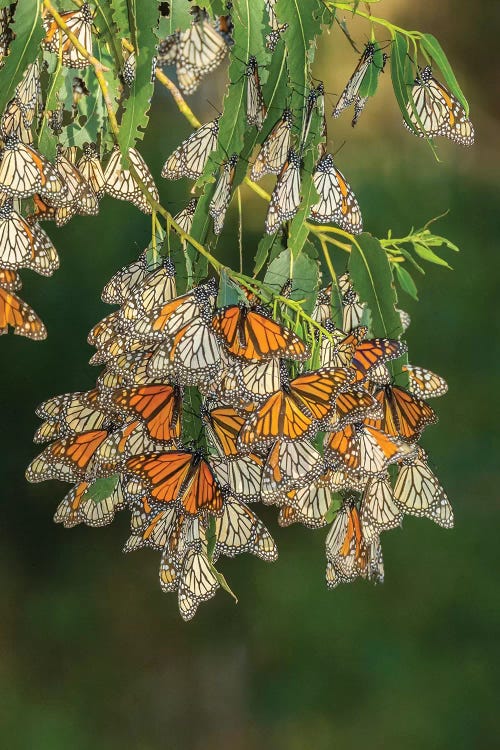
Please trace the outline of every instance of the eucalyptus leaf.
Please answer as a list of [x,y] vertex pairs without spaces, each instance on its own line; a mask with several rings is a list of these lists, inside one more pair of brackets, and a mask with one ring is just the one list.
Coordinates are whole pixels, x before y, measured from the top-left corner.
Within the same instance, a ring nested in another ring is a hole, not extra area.
[[41,4],[38,0],[18,0],[15,15],[14,21],[11,27],[15,37],[10,43],[8,56],[4,60],[1,71],[2,83],[0,90],[0,112],[2,112],[14,94],[15,88],[22,78],[26,69],[37,57],[40,51],[40,44],[44,36],[44,31],[40,16]]

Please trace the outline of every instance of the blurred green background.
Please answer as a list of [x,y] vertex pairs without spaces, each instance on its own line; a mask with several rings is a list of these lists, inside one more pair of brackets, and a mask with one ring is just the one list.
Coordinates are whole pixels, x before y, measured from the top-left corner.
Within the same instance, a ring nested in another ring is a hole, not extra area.
[[[241,600],[237,606],[224,592],[200,608],[193,623],[181,622],[174,596],[162,595],[156,579],[157,554],[146,551],[125,557],[120,551],[129,527],[125,514],[101,531],[80,527],[67,531],[52,523],[52,514],[66,487],[54,482],[31,486],[24,481],[24,469],[37,450],[30,442],[37,423],[33,409],[49,395],[92,387],[98,371],[86,364],[92,352],[85,340],[89,328],[110,309],[100,302],[101,287],[119,267],[136,257],[150,237],[150,220],[126,204],[104,198],[99,218],[76,218],[63,230],[47,227],[61,255],[62,267],[50,281],[25,273],[24,296],[49,326],[49,339],[38,344],[11,335],[2,339],[0,448],[3,492],[0,540],[0,721],[2,746],[15,750],[204,748],[222,750],[268,747],[278,750],[326,749],[334,746],[441,750],[499,746],[498,680],[500,612],[498,590],[498,425],[495,413],[498,376],[498,270],[499,201],[498,98],[498,63],[494,58],[499,4],[485,3],[473,17],[468,2],[418,3],[387,0],[373,9],[402,26],[431,31],[442,41],[470,102],[478,145],[469,150],[439,141],[439,165],[425,144],[402,129],[387,73],[353,133],[349,115],[330,123],[330,150],[346,142],[337,160],[359,197],[367,230],[383,237],[391,227],[396,237],[449,209],[435,229],[459,245],[463,252],[448,258],[455,271],[429,266],[426,276],[418,280],[421,303],[401,297],[400,304],[411,313],[413,323],[407,335],[412,361],[445,375],[451,392],[436,404],[441,422],[427,431],[423,442],[455,508],[456,528],[448,532],[425,520],[405,519],[404,529],[383,536],[386,582],[378,587],[360,583],[329,592],[324,583],[324,530],[278,529],[273,508],[261,511],[280,547],[280,560],[272,566],[248,557],[224,562],[222,568]],[[187,202],[188,182],[167,184],[158,176],[164,159],[190,130],[164,91],[158,90],[143,152],[160,187],[163,202],[175,213]],[[357,58],[338,31],[324,40],[315,74],[325,80],[330,108]],[[202,120],[209,119],[219,102],[221,77],[208,80],[190,102]],[[245,252],[252,258],[265,213],[265,205],[248,195]],[[219,245],[221,253],[236,253],[234,208]],[[352,31],[361,46],[369,34],[369,26],[356,23]]]

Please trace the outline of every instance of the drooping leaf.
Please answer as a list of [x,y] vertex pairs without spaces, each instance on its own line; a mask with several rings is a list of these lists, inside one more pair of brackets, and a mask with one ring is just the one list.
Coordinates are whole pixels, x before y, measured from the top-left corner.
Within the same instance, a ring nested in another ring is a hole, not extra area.
[[[370,325],[371,333],[375,336],[394,338],[400,337],[403,332],[401,318],[396,309],[397,297],[390,265],[386,254],[379,241],[368,233],[363,233],[356,238],[356,242],[352,246],[349,261],[349,273],[353,286],[361,301],[367,304],[370,316]],[[407,362],[407,356],[404,355],[397,360],[387,364],[397,383],[403,386],[407,385],[408,379],[407,374],[401,371],[401,366]],[[403,270],[409,276],[406,271],[395,264],[397,271]]]
[[372,61],[367,70],[360,86],[359,91],[360,97],[370,97],[375,94],[378,86],[379,77],[384,65],[383,60],[383,53],[378,43],[374,42],[375,48]]
[[97,504],[98,504],[109,497],[115,489],[120,478],[120,474],[116,474],[109,477],[97,479],[87,489],[83,497],[84,501],[90,499]]
[[283,35],[286,47],[290,89],[289,93],[291,109],[296,113],[303,112],[304,103],[311,83],[311,67],[316,51],[316,40],[321,32],[321,26],[331,15],[322,0],[277,0],[275,11],[280,19],[293,19],[293,22]]
[[469,105],[460,87],[450,64],[438,40],[432,34],[426,33],[421,36],[420,42],[422,47],[437,65],[441,71],[447,84],[451,91],[463,106],[467,115],[469,112]]
[[416,254],[423,259],[429,262],[439,265],[443,266],[450,269],[452,268],[448,263],[434,252],[431,248],[419,243],[414,243],[414,247]]
[[[191,7],[188,2],[181,2],[177,1],[170,4],[169,14],[167,17],[162,16],[159,21],[157,33],[159,39],[162,40],[171,35],[177,31],[184,31],[189,28],[193,19],[191,12]],[[200,7],[203,4],[199,3]]]
[[123,54],[120,39],[123,34],[121,27],[118,26],[114,17],[114,11],[113,4],[119,4],[125,7],[126,3],[121,0],[113,0],[113,3],[108,0],[95,0],[95,11],[94,22],[98,29],[100,42],[109,45],[116,67],[120,70],[123,65]]
[[158,19],[158,8],[155,3],[141,2],[136,5],[137,37],[136,64],[136,75],[130,88],[130,92],[125,104],[125,108],[120,127],[119,144],[123,154],[128,153],[128,149],[135,146],[138,140],[142,140],[149,120],[149,112],[154,86],[152,78],[152,60],[155,53],[156,39],[154,32]]
[[352,246],[349,261],[349,272],[352,283],[362,302],[366,303],[370,310],[372,318],[372,335],[395,338],[402,334],[402,329],[400,317],[395,309],[397,301],[390,265],[386,254],[378,240],[367,232],[357,236],[357,240]]
[[399,32],[395,32],[391,48],[390,62],[391,68],[391,75],[394,93],[402,115],[408,126],[413,130],[413,125],[407,111],[406,106],[411,99],[410,95],[415,76],[408,54],[409,50],[408,42],[408,38]]
[[1,72],[2,76],[2,85],[0,89],[0,113],[4,110],[6,105],[13,96],[15,88],[20,81],[28,65],[33,62],[38,55],[40,50],[39,46],[44,36],[44,31],[40,16],[41,4],[38,0],[18,0],[12,30],[15,36],[10,45],[8,55],[5,59]]
[[279,240],[277,236],[264,234],[262,238],[261,238],[257,247],[257,251],[254,260],[254,275],[257,276],[265,265],[274,246],[281,249]]
[[407,293],[414,299],[418,302],[418,297],[417,288],[413,279],[409,272],[402,266],[395,264],[395,270],[396,276],[400,285],[403,290]]

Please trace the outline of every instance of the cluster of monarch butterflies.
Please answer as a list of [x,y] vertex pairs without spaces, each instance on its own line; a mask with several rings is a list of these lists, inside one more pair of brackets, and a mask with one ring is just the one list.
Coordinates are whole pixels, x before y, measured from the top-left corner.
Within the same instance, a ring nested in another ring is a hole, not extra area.
[[[127,169],[117,148],[112,152],[104,170],[99,160],[104,147],[88,142],[80,155],[75,147],[65,147],[59,142],[54,165],[33,146],[34,136],[50,118],[43,105],[40,82],[40,64],[37,59],[27,69],[0,119],[0,333],[6,333],[10,325],[16,333],[38,340],[46,337],[46,328],[34,310],[15,293],[22,287],[18,269],[26,268],[49,277],[59,266],[58,254],[40,221],[52,220],[60,227],[76,214],[96,215],[103,193],[132,202],[146,213],[151,211],[143,186],[155,201],[159,196],[151,174],[140,154],[132,147],[127,157],[134,170]],[[273,234],[296,215],[300,205],[302,157],[307,141],[314,112],[320,113],[322,136],[326,139],[324,90],[321,84],[309,92],[304,105],[297,143],[292,143],[293,123],[298,114],[286,108],[260,147],[249,176],[256,181],[268,173],[277,175],[265,224],[266,233]],[[206,75],[221,63],[233,41],[231,15],[211,19],[205,10],[192,6],[192,23],[186,31],[176,32],[159,43],[154,65],[175,65],[179,86],[186,93],[193,93]],[[421,70],[411,91],[407,109],[415,134],[428,137],[443,136],[469,146],[474,140],[473,126],[456,98],[433,77],[429,65]],[[309,209],[311,221],[336,224],[353,235],[362,231],[362,215],[355,195],[322,142],[313,177],[319,200]],[[218,143],[218,118],[202,126],[179,146],[165,163],[162,173],[167,178],[199,178]],[[80,71],[91,64],[45,9],[43,49],[59,55],[63,67]],[[376,59],[376,44],[369,42],[332,113],[334,117],[353,104],[355,125],[368,99],[360,94],[362,83]],[[233,153],[222,166],[209,209],[216,235],[222,231],[239,156]],[[248,124],[260,130],[269,114],[262,94],[257,59],[252,55],[246,63],[246,111]],[[93,54],[94,15],[89,3],[84,2],[80,8],[61,12],[61,18],[89,55]],[[13,3],[0,10],[0,60],[8,55],[17,4]],[[268,24],[267,46],[272,50],[288,27],[276,17],[275,0],[267,0]],[[195,197],[176,218],[183,229],[189,232],[197,201]],[[120,76],[130,82],[134,75],[135,53],[129,53]],[[74,100],[90,95],[82,80],[75,77],[73,85]],[[389,57],[384,54],[380,73]],[[62,132],[55,122],[54,134]],[[133,176],[138,173],[142,187]]]
[[[339,279],[342,301],[342,330],[333,324],[330,286],[318,292],[313,318],[317,325],[309,344],[247,290],[240,303],[217,307],[218,284],[213,278],[176,297],[175,270],[169,257],[152,263],[144,251],[136,261],[118,271],[104,288],[102,300],[120,306],[93,327],[88,340],[97,349],[90,363],[104,365],[93,390],[59,395],[41,404],[36,413],[43,419],[34,441],[51,443],[30,463],[26,477],[33,482],[56,479],[74,484],[57,508],[55,520],[68,528],[80,523],[95,526],[109,524],[119,509],[130,511],[132,529],[124,551],[150,547],[160,552],[159,579],[163,591],[176,591],[182,618],[191,619],[200,603],[212,597],[223,580],[214,565],[219,557],[251,552],[267,562],[277,559],[276,543],[251,506],[258,502],[277,507],[280,526],[296,523],[315,529],[331,524],[326,539],[326,579],[329,587],[361,577],[379,582],[384,578],[380,534],[401,524],[404,514],[428,517],[447,529],[453,525],[452,509],[418,442],[425,427],[437,419],[426,399],[444,394],[448,388],[442,377],[422,368],[405,365],[410,388],[396,387],[389,368],[406,352],[406,345],[398,339],[370,338],[364,322],[365,309],[346,275]],[[196,443],[186,440],[185,420],[199,420],[200,436]],[[408,326],[408,315],[401,312],[402,322]]]
[[[77,148],[58,145],[55,162],[51,162],[33,147],[33,128],[36,112],[42,108],[39,65],[36,60],[27,69],[0,119],[0,137],[2,144],[0,151],[0,334],[7,332],[9,326],[18,334],[37,340],[45,338],[47,334],[44,324],[32,308],[15,294],[21,287],[20,269],[28,269],[50,277],[59,266],[59,256],[49,236],[39,223],[53,220],[58,227],[65,225],[74,215],[96,215],[99,210],[99,201],[104,194],[133,203],[144,213],[151,213],[151,208],[139,185],[128,169],[123,167],[120,150],[116,148],[111,152],[107,165],[103,169],[96,144],[87,143],[80,154]],[[129,160],[154,199],[158,200],[158,193],[149,169],[137,149],[131,148],[128,154]]]

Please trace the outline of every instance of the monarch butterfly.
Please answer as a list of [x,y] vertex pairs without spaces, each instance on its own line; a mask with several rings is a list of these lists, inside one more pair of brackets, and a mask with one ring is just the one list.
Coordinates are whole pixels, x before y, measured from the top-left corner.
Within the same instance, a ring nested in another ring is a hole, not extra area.
[[190,234],[195,213],[199,198],[195,197],[190,200],[184,209],[183,209],[177,214],[173,217],[175,222],[179,225],[182,230],[188,234]]
[[379,537],[381,531],[392,529],[401,525],[403,514],[393,498],[393,492],[388,474],[383,474],[369,479],[364,490],[361,501],[360,516],[365,540],[369,542]]
[[[318,101],[319,103],[320,97],[323,101],[324,93],[324,87],[321,81],[316,88],[310,91],[307,97],[304,112],[302,129],[300,141],[300,152],[302,152],[306,145],[312,121],[313,112],[315,108],[319,108]],[[323,118],[323,113],[321,108],[320,114]]]
[[124,332],[146,338],[151,337],[152,333],[149,325],[151,316],[155,315],[176,297],[175,266],[170,258],[166,257],[147,268],[148,271],[141,280],[137,279],[133,287],[129,290],[128,297],[123,303],[119,312],[119,320]]
[[201,510],[221,511],[223,503],[223,496],[209,463],[202,457],[201,453],[182,450],[173,450],[168,452],[132,457],[126,463],[126,470],[138,475],[145,483],[154,499],[161,502],[169,502],[178,501],[187,513],[194,515]]
[[325,434],[324,442],[325,460],[335,468],[339,468],[356,477],[362,477],[368,475],[377,475],[384,471],[389,463],[393,463],[412,452],[412,448],[393,437],[368,424],[360,423],[347,424],[342,430]]
[[[58,52],[62,46],[62,64],[67,67],[81,69],[87,67],[91,64],[72,43],[67,36],[59,27],[51,15],[47,14],[43,21],[46,35],[42,43],[43,47],[52,52]],[[92,32],[93,14],[88,3],[86,1],[78,10],[74,11],[59,12],[69,31],[73,33],[89,55],[92,55]]]
[[[131,202],[144,213],[151,213],[152,210],[139,185],[129,170],[122,167],[121,162],[121,153],[118,147],[115,147],[112,153],[104,174],[104,190],[114,198]],[[159,201],[159,194],[149,169],[142,157],[136,149],[130,148],[128,152],[128,156],[131,165],[147,188],[148,192],[155,201]]]
[[277,122],[262,145],[252,168],[250,176],[252,180],[257,181],[267,174],[279,174],[286,160],[289,151],[293,118],[291,110],[287,108],[283,111],[281,119]]
[[269,24],[271,28],[271,32],[266,35],[266,47],[272,52],[274,51],[281,37],[281,35],[288,27],[288,23],[280,24],[278,21],[275,11],[276,0],[266,0],[265,3],[266,9],[269,15]]
[[[360,116],[366,105],[369,98],[368,96],[362,97],[358,94],[354,101],[354,111],[353,118],[351,122],[352,127],[355,127],[358,121]],[[382,63],[380,68],[378,72],[379,76],[382,71],[383,73],[389,56],[385,53],[383,53],[382,58]]]
[[262,471],[262,499],[264,503],[273,503],[284,498],[289,491],[308,485],[317,479],[324,472],[324,464],[322,456],[308,440],[298,440],[294,442],[285,442],[278,438],[269,452]]
[[262,459],[253,454],[248,456],[238,456],[232,460],[228,457],[215,455],[211,457],[211,466],[219,483],[223,488],[228,487],[233,497],[239,501],[247,503],[260,501],[261,495]]
[[15,99],[20,106],[26,118],[32,120],[36,106],[40,103],[40,95],[41,91],[40,84],[40,69],[38,60],[36,60],[26,68],[21,81],[15,88]]
[[216,235],[220,234],[223,228],[226,212],[230,202],[232,189],[238,157],[234,153],[223,166],[216,185],[212,199],[209,205],[209,215],[213,218],[214,226],[214,232]]
[[179,439],[181,435],[182,401],[183,394],[181,387],[174,385],[143,385],[117,390],[112,398],[112,402],[120,412],[133,415],[142,419],[150,436],[155,440],[164,441]]
[[364,50],[353,73],[349,79],[331,115],[336,118],[348,107],[359,100],[358,93],[364,78],[371,64],[373,63],[376,46],[373,42],[369,42],[365,46]]
[[42,340],[46,338],[47,332],[44,324],[35,312],[28,304],[11,292],[2,286],[0,286],[0,335],[7,333],[9,324],[14,330],[14,334],[25,336],[34,340]]
[[356,381],[361,382],[366,378],[370,378],[373,371],[383,363],[399,357],[408,350],[405,343],[395,339],[377,338],[364,340],[368,329],[363,326],[353,329],[348,335],[341,338],[338,329],[332,329],[326,322],[325,328],[333,333],[333,343],[324,335],[321,340],[320,357],[323,366],[350,366],[354,371]]
[[207,388],[218,374],[221,364],[221,356],[219,342],[211,328],[203,319],[193,321],[164,343],[159,344],[152,355],[147,367],[148,376],[155,378],[173,377],[185,385],[195,385],[203,389]]
[[90,527],[101,527],[112,522],[117,511],[125,507],[121,483],[119,480],[108,496],[99,499],[98,501],[91,497],[87,497],[87,491],[93,486],[87,482],[81,482],[71,489],[59,504],[54,516],[55,523],[60,523],[67,529],[83,523]]
[[247,404],[262,403],[270,395],[280,388],[280,361],[275,357],[267,360],[255,362],[242,362],[241,359],[222,360],[222,367],[217,381],[213,387],[219,400],[225,402],[234,403],[238,406],[244,408]]
[[16,270],[10,269],[0,268],[0,286],[6,291],[10,292],[17,291],[22,288],[22,281],[19,275]]
[[87,478],[107,477],[123,471],[126,461],[132,457],[176,447],[174,442],[157,440],[153,439],[144,423],[134,420],[116,430],[112,430],[96,449],[87,467],[86,474]]
[[331,318],[332,306],[331,296],[332,290],[332,282],[326,287],[319,290],[316,299],[311,317],[317,322],[323,325]]
[[9,195],[19,199],[29,197],[38,192],[44,196],[61,197],[66,193],[66,189],[55,167],[34,149],[20,142],[18,136],[10,135],[4,138],[4,147],[0,164],[0,189]]
[[368,391],[363,388],[351,388],[339,394],[335,403],[335,408],[330,419],[329,429],[338,431],[348,424],[359,422],[367,419],[380,417],[382,412],[380,404],[376,400]]
[[348,332],[360,325],[362,321],[364,312],[366,308],[365,304],[360,302],[359,296],[353,287],[350,281],[349,275],[346,273],[338,278],[339,289],[342,295],[343,317],[343,322],[342,327],[344,331]]
[[158,44],[158,64],[167,65],[175,62],[179,88],[186,94],[191,94],[196,90],[204,77],[221,63],[227,51],[227,45],[223,37],[209,20],[207,14],[198,8],[190,28],[183,32],[173,34]]
[[235,458],[239,457],[240,453],[237,446],[237,437],[245,421],[244,417],[240,416],[233,407],[227,406],[219,406],[211,409],[207,403],[202,408],[201,415],[205,428],[207,431],[210,441],[220,454],[230,458]]
[[411,129],[406,121],[402,122],[409,131],[421,137],[445,136],[451,140],[465,146],[471,146],[474,142],[474,128],[463,107],[457,99],[438,81],[433,77],[431,66],[425,66],[416,78],[410,94],[410,100],[406,106],[408,116],[412,125]]
[[382,405],[383,415],[380,419],[369,420],[369,424],[383,431],[392,436],[398,437],[411,442],[418,440],[425,426],[437,422],[437,416],[431,407],[424,401],[399,387],[390,385],[382,388],[375,393],[375,398]]
[[201,176],[211,153],[216,149],[219,131],[219,116],[216,119],[207,123],[199,128],[186,139],[181,144],[169,157],[162,168],[161,176],[170,180],[174,180],[184,177],[195,179]]
[[301,361],[307,359],[310,355],[310,351],[303,341],[290,330],[263,314],[263,308],[255,309],[241,304],[227,306],[217,311],[212,318],[212,325],[217,334],[224,342],[229,352],[233,355],[247,360],[256,361],[267,359],[277,356]]
[[420,448],[415,456],[409,456],[399,465],[399,473],[394,486],[394,501],[403,512],[420,517],[425,516],[444,528],[452,528],[454,524],[453,511],[445,492],[437,478],[428,466],[425,452]]
[[125,303],[133,289],[141,282],[145,279],[149,272],[146,252],[143,250],[138,259],[123,267],[113,275],[109,282],[105,285],[101,297],[102,301],[111,304],[121,304]]
[[362,232],[363,226],[360,208],[354,193],[339,170],[335,166],[331,154],[327,153],[317,163],[313,177],[314,185],[321,199],[310,208],[310,218],[319,223],[328,223],[333,222],[351,234],[358,234]]
[[47,235],[36,222],[31,222],[23,218],[18,212],[13,209],[13,200],[8,198],[0,209],[0,265],[4,268],[13,270],[21,267],[28,268],[44,276],[51,276],[59,266],[59,259],[56,251]]
[[104,195],[106,182],[100,161],[96,145],[92,143],[84,145],[82,156],[76,165],[78,170],[93,190],[99,200]]
[[108,435],[108,430],[91,430],[59,439],[50,445],[31,462],[26,471],[26,477],[29,482],[38,482],[53,479],[72,482],[85,480],[87,468],[96,450]]
[[329,509],[331,504],[331,492],[328,486],[319,479],[311,484],[289,492],[286,499],[285,504],[281,506],[278,518],[278,523],[284,527],[289,526],[294,523],[300,523],[309,528],[320,528],[326,525],[325,515]]
[[34,438],[34,442],[44,442],[49,439],[66,437],[93,430],[100,430],[110,428],[113,418],[106,409],[102,409],[99,400],[99,393],[96,388],[89,391],[63,394],[48,399],[37,407],[36,414],[45,421],[37,430]]
[[442,377],[431,371],[417,366],[407,364],[402,366],[402,370],[408,373],[409,377],[409,383],[408,390],[414,395],[420,398],[429,398],[438,397],[446,394],[448,390],[448,386],[446,382]]
[[123,80],[128,86],[132,86],[136,76],[136,69],[137,65],[136,56],[135,52],[131,52],[127,51],[125,54],[127,55],[124,61],[122,69],[121,76]]
[[3,141],[8,135],[13,135],[17,137],[21,143],[30,146],[33,144],[32,124],[34,113],[28,110],[25,114],[24,108],[19,103],[17,99],[13,98],[7,105],[2,115],[0,122],[0,135]]
[[279,227],[282,223],[291,219],[295,216],[299,207],[301,198],[301,178],[300,174],[301,164],[301,158],[293,149],[289,149],[286,160],[282,168],[272,194],[265,223],[265,229],[267,234],[273,234]]
[[381,546],[378,538],[373,539],[369,544],[364,538],[357,509],[350,499],[347,499],[337,514],[326,539],[326,552],[327,560],[326,579],[328,588],[334,588],[340,583],[348,583],[359,577],[372,579],[376,582],[382,582],[384,575]]
[[245,74],[247,78],[247,106],[246,110],[247,124],[251,126],[256,126],[257,130],[261,130],[267,113],[267,109],[263,98],[259,74],[257,61],[256,57],[252,55],[249,59],[245,70]]
[[279,437],[286,441],[312,437],[333,408],[335,397],[349,383],[351,376],[348,370],[340,368],[323,368],[317,371],[303,373],[289,382],[287,372],[283,369],[281,377],[281,388],[267,399],[247,420],[242,428],[238,438],[239,447],[251,447],[255,449],[266,448]]
[[193,618],[200,602],[206,601],[214,596],[220,585],[219,580],[215,574],[206,552],[194,546],[187,549],[179,574],[178,591],[178,604],[180,613],[185,622]]
[[223,510],[221,515],[215,519],[215,533],[216,541],[213,556],[214,561],[222,554],[231,558],[244,552],[249,552],[266,561],[273,561],[277,559],[278,554],[275,542],[266,527],[248,506],[229,494],[225,497]]
[[[98,202],[95,193],[76,167],[62,152],[59,147],[56,158],[56,168],[66,189],[65,197],[47,198],[46,202],[55,208],[53,216],[58,227],[65,225],[76,213],[94,215],[98,214]],[[39,206],[40,201],[36,201]]]

